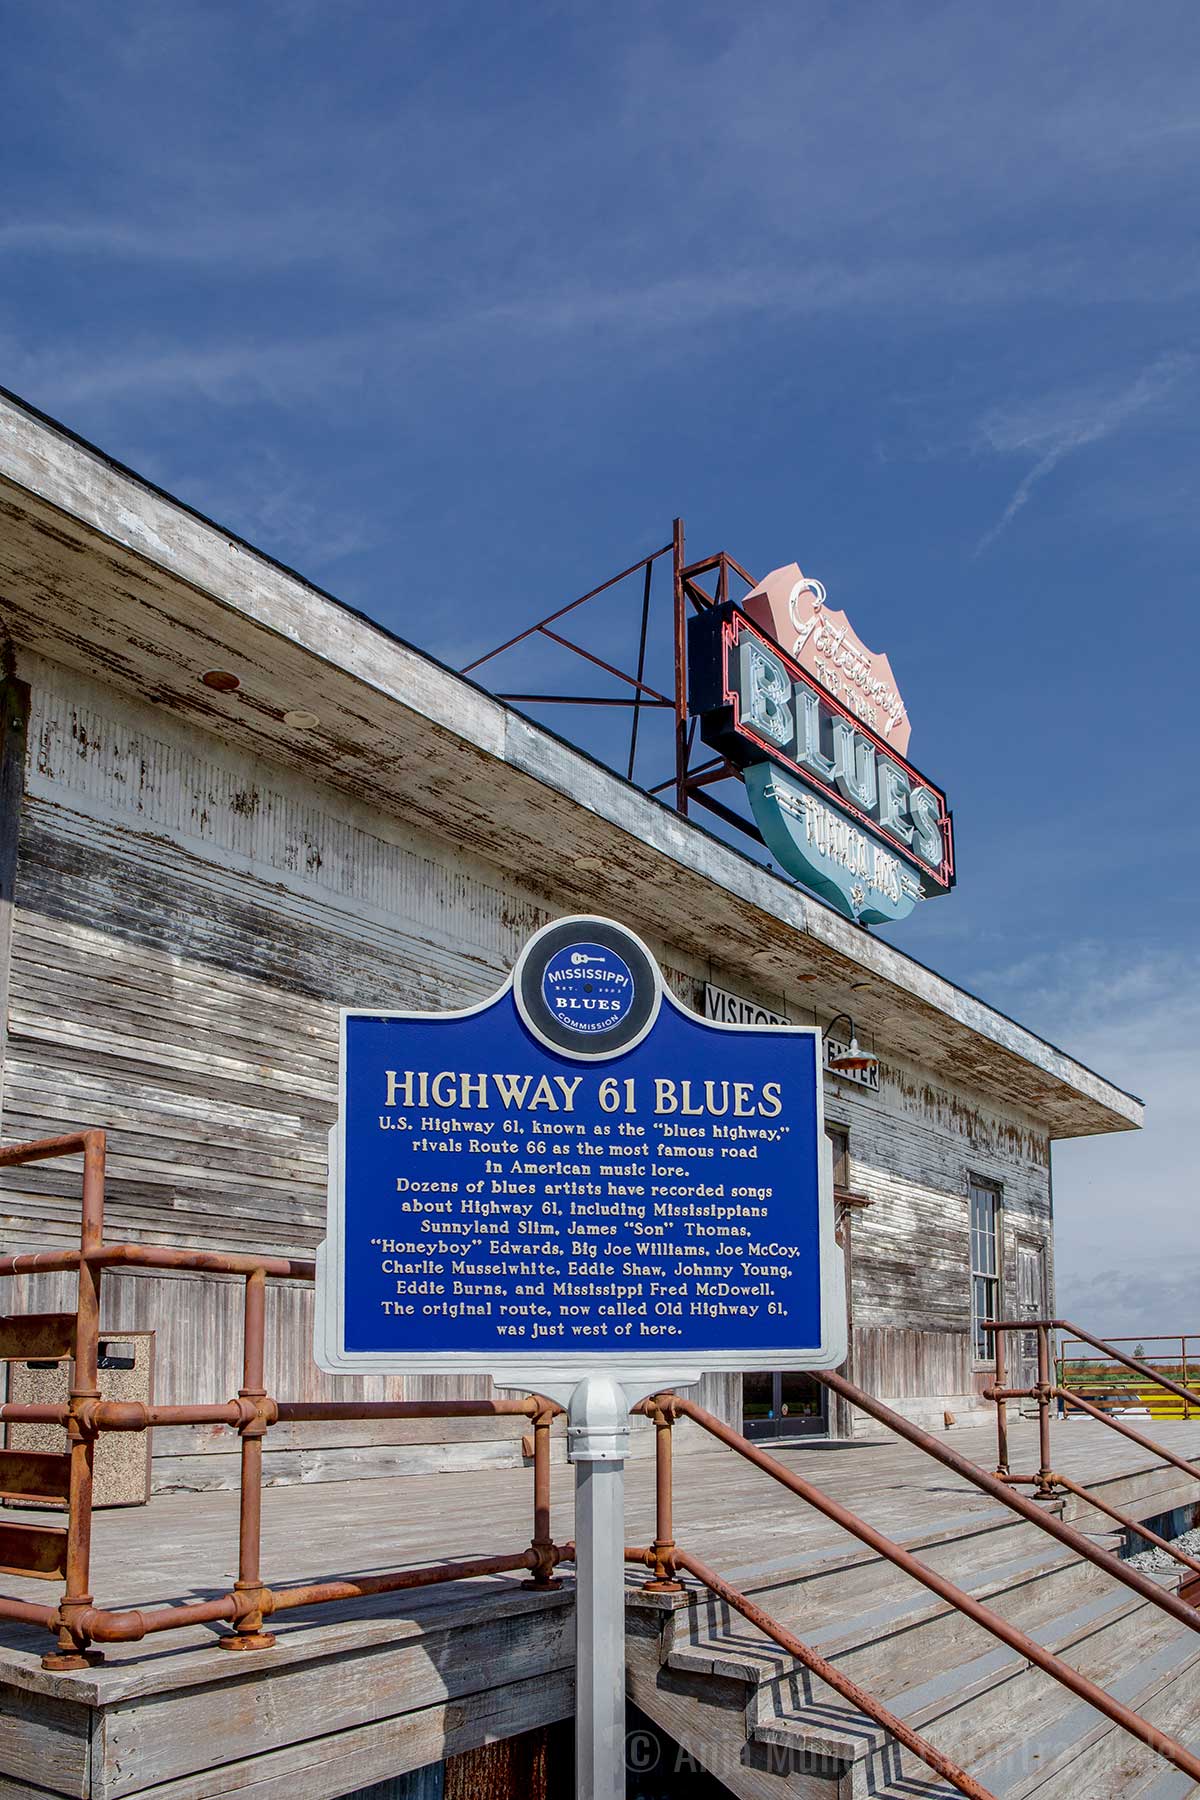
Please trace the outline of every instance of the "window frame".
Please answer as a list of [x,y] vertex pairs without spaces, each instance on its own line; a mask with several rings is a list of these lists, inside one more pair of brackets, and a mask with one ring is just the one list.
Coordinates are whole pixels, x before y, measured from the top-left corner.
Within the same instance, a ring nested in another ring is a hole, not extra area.
[[[850,1131],[848,1126],[836,1120],[826,1120],[824,1128],[826,1139],[831,1143],[833,1158],[833,1186],[835,1195],[850,1191]],[[839,1172],[843,1178],[839,1181]]]
[[[994,1179],[967,1171],[968,1266],[969,1272],[969,1330],[972,1364],[975,1369],[991,1367],[994,1361],[994,1350],[990,1348],[991,1338],[980,1333],[980,1322],[983,1318],[999,1316],[1003,1303],[1004,1251],[1004,1210],[1003,1185]],[[977,1223],[977,1198],[990,1197],[992,1204],[990,1231]],[[979,1310],[977,1296],[981,1284],[986,1284],[984,1310]]]

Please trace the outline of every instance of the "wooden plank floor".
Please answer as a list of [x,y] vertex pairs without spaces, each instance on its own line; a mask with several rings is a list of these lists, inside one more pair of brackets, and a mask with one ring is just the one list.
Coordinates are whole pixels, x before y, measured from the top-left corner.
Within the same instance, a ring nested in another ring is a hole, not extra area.
[[[480,1555],[525,1545],[531,1533],[532,1477],[526,1469],[271,1488],[264,1495],[263,1575],[275,1585]],[[675,1459],[676,1538],[733,1581],[783,1575],[840,1560],[859,1547],[842,1532],[733,1454],[717,1447]],[[229,1590],[236,1575],[237,1495],[219,1493],[159,1495],[147,1507],[102,1511],[95,1519],[92,1579],[97,1606],[120,1608],[189,1602]],[[878,1527],[907,1542],[1005,1515],[1000,1505],[903,1442],[892,1439],[765,1447]],[[0,1677],[37,1688],[81,1683],[110,1699],[120,1692],[213,1679],[211,1649],[220,1628],[196,1627],[106,1649],[107,1664],[86,1676],[45,1677],[38,1667],[46,1633],[0,1621]],[[503,1578],[284,1614],[273,1623],[282,1645],[310,1654],[317,1639],[332,1651],[347,1635],[385,1634],[418,1621],[443,1624],[457,1608],[474,1610],[497,1588],[522,1605],[519,1578]],[[1096,1422],[1056,1422],[1053,1435],[1054,1465],[1086,1485],[1154,1467],[1149,1455]],[[649,1543],[653,1536],[653,1463],[640,1458],[627,1469],[627,1541]],[[995,1463],[995,1428],[982,1425],[950,1431],[945,1441],[987,1470]],[[561,1465],[553,1470],[553,1532],[559,1542],[571,1537],[573,1470]],[[1154,1436],[1177,1453],[1200,1460],[1200,1422],[1157,1422]],[[1030,1422],[1012,1421],[1012,1467],[1024,1473],[1036,1466],[1036,1430]],[[0,1574],[0,1589],[12,1596],[53,1603],[58,1585]],[[13,1510],[3,1517],[47,1522],[48,1514]]]

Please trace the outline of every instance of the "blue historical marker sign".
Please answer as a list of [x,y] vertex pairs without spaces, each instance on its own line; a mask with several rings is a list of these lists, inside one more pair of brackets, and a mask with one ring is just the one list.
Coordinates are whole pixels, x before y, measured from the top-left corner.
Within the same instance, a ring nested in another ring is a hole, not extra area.
[[634,934],[608,920],[558,920],[531,939],[503,990],[477,1007],[443,1014],[347,1011],[342,1018],[340,1117],[331,1139],[329,1225],[320,1265],[316,1359],[337,1372],[474,1371],[522,1381],[538,1368],[563,1379],[595,1370],[626,1380],[652,1364],[655,1372],[836,1367],[845,1354],[845,1309],[833,1236],[831,1180],[823,1128],[819,1033],[808,1027],[729,1025],[703,1019],[666,992],[655,961]]

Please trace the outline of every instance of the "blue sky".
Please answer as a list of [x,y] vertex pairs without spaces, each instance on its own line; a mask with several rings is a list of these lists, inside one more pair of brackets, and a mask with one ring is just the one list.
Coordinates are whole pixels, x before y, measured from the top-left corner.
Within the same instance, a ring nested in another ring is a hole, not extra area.
[[[1151,1124],[1139,1138],[1062,1147],[1056,1166],[1062,1304],[1112,1331],[1192,1323],[1199,1262],[1190,1133],[1200,1002],[1196,926],[1196,416],[1200,387],[1196,181],[1200,13],[1193,5],[897,4],[383,6],[350,0],[95,5],[0,1],[9,68],[0,210],[0,382],[363,610],[456,665],[665,540],[679,512],[696,553],[725,548],[757,572],[797,559],[894,666],[914,723],[911,758],[946,788],[956,811],[960,886],[886,935],[1151,1100]],[[541,658],[497,672],[498,685],[562,681],[562,666]],[[630,614],[618,599],[587,640],[612,645]],[[650,742],[644,775],[668,772]]]

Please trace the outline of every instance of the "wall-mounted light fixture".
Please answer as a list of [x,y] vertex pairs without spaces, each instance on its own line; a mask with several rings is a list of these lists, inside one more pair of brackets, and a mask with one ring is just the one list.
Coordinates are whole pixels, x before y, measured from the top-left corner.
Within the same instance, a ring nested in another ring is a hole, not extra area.
[[825,1029],[824,1035],[827,1039],[833,1037],[835,1026],[844,1019],[848,1027],[849,1044],[847,1050],[826,1056],[826,1066],[834,1072],[861,1073],[877,1070],[879,1066],[879,1059],[871,1053],[860,1049],[855,1032],[853,1021],[848,1013],[843,1012],[835,1017]]

